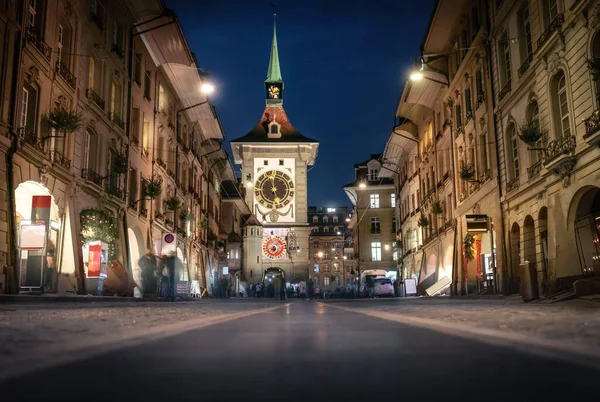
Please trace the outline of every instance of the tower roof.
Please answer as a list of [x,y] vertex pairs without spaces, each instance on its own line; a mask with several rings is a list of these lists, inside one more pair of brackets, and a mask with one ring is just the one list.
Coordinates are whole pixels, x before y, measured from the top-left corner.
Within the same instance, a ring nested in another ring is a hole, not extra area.
[[281,83],[283,82],[281,74],[278,50],[276,30],[276,18],[274,15],[274,27],[272,44],[270,57],[267,75],[265,82],[270,83]]
[[[231,141],[232,143],[241,142],[262,142],[285,143],[295,143],[299,142],[308,143],[317,143],[319,142],[303,135],[295,129],[289,120],[283,107],[279,106],[269,106],[266,107],[260,120],[253,129],[244,136]],[[281,138],[268,138],[269,126],[270,122],[277,122],[280,126]]]

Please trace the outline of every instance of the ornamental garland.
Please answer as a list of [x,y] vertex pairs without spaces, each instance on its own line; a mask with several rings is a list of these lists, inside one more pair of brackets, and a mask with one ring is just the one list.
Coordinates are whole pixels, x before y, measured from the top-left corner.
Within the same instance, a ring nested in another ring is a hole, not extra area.
[[465,250],[465,256],[468,261],[472,261],[474,259],[473,248],[475,240],[474,235],[467,233],[463,241],[463,243]]
[[108,244],[109,262],[116,258],[117,250],[117,242],[119,234],[115,217],[110,212],[91,208],[89,209],[83,209],[80,213],[81,235],[82,243],[86,244],[92,241],[101,241]]

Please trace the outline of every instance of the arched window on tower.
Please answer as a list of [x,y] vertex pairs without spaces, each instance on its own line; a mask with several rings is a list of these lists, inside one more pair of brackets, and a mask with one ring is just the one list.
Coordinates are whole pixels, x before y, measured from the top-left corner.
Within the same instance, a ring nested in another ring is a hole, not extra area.
[[277,134],[278,132],[278,125],[274,124],[273,124],[270,129],[270,133],[273,134]]

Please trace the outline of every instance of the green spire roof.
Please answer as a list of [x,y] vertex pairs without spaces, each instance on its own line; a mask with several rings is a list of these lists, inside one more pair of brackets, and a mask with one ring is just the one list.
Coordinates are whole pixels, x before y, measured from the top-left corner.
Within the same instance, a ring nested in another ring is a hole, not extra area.
[[283,82],[281,74],[277,43],[276,30],[276,21],[274,15],[274,31],[269,64],[267,76],[265,82],[275,82],[279,83]]

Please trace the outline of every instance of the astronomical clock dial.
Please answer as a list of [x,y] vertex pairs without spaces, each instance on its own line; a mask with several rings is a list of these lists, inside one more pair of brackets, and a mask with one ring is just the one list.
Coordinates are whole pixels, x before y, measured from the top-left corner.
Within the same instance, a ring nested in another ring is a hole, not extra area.
[[277,259],[281,258],[285,251],[285,242],[282,238],[275,236],[268,238],[265,242],[263,247],[264,255],[269,258],[273,259]]
[[294,187],[292,179],[288,175],[283,172],[275,170],[271,170],[264,173],[258,178],[255,187],[255,195],[256,201],[266,208],[273,209],[277,209],[285,207],[293,200],[294,194]]

